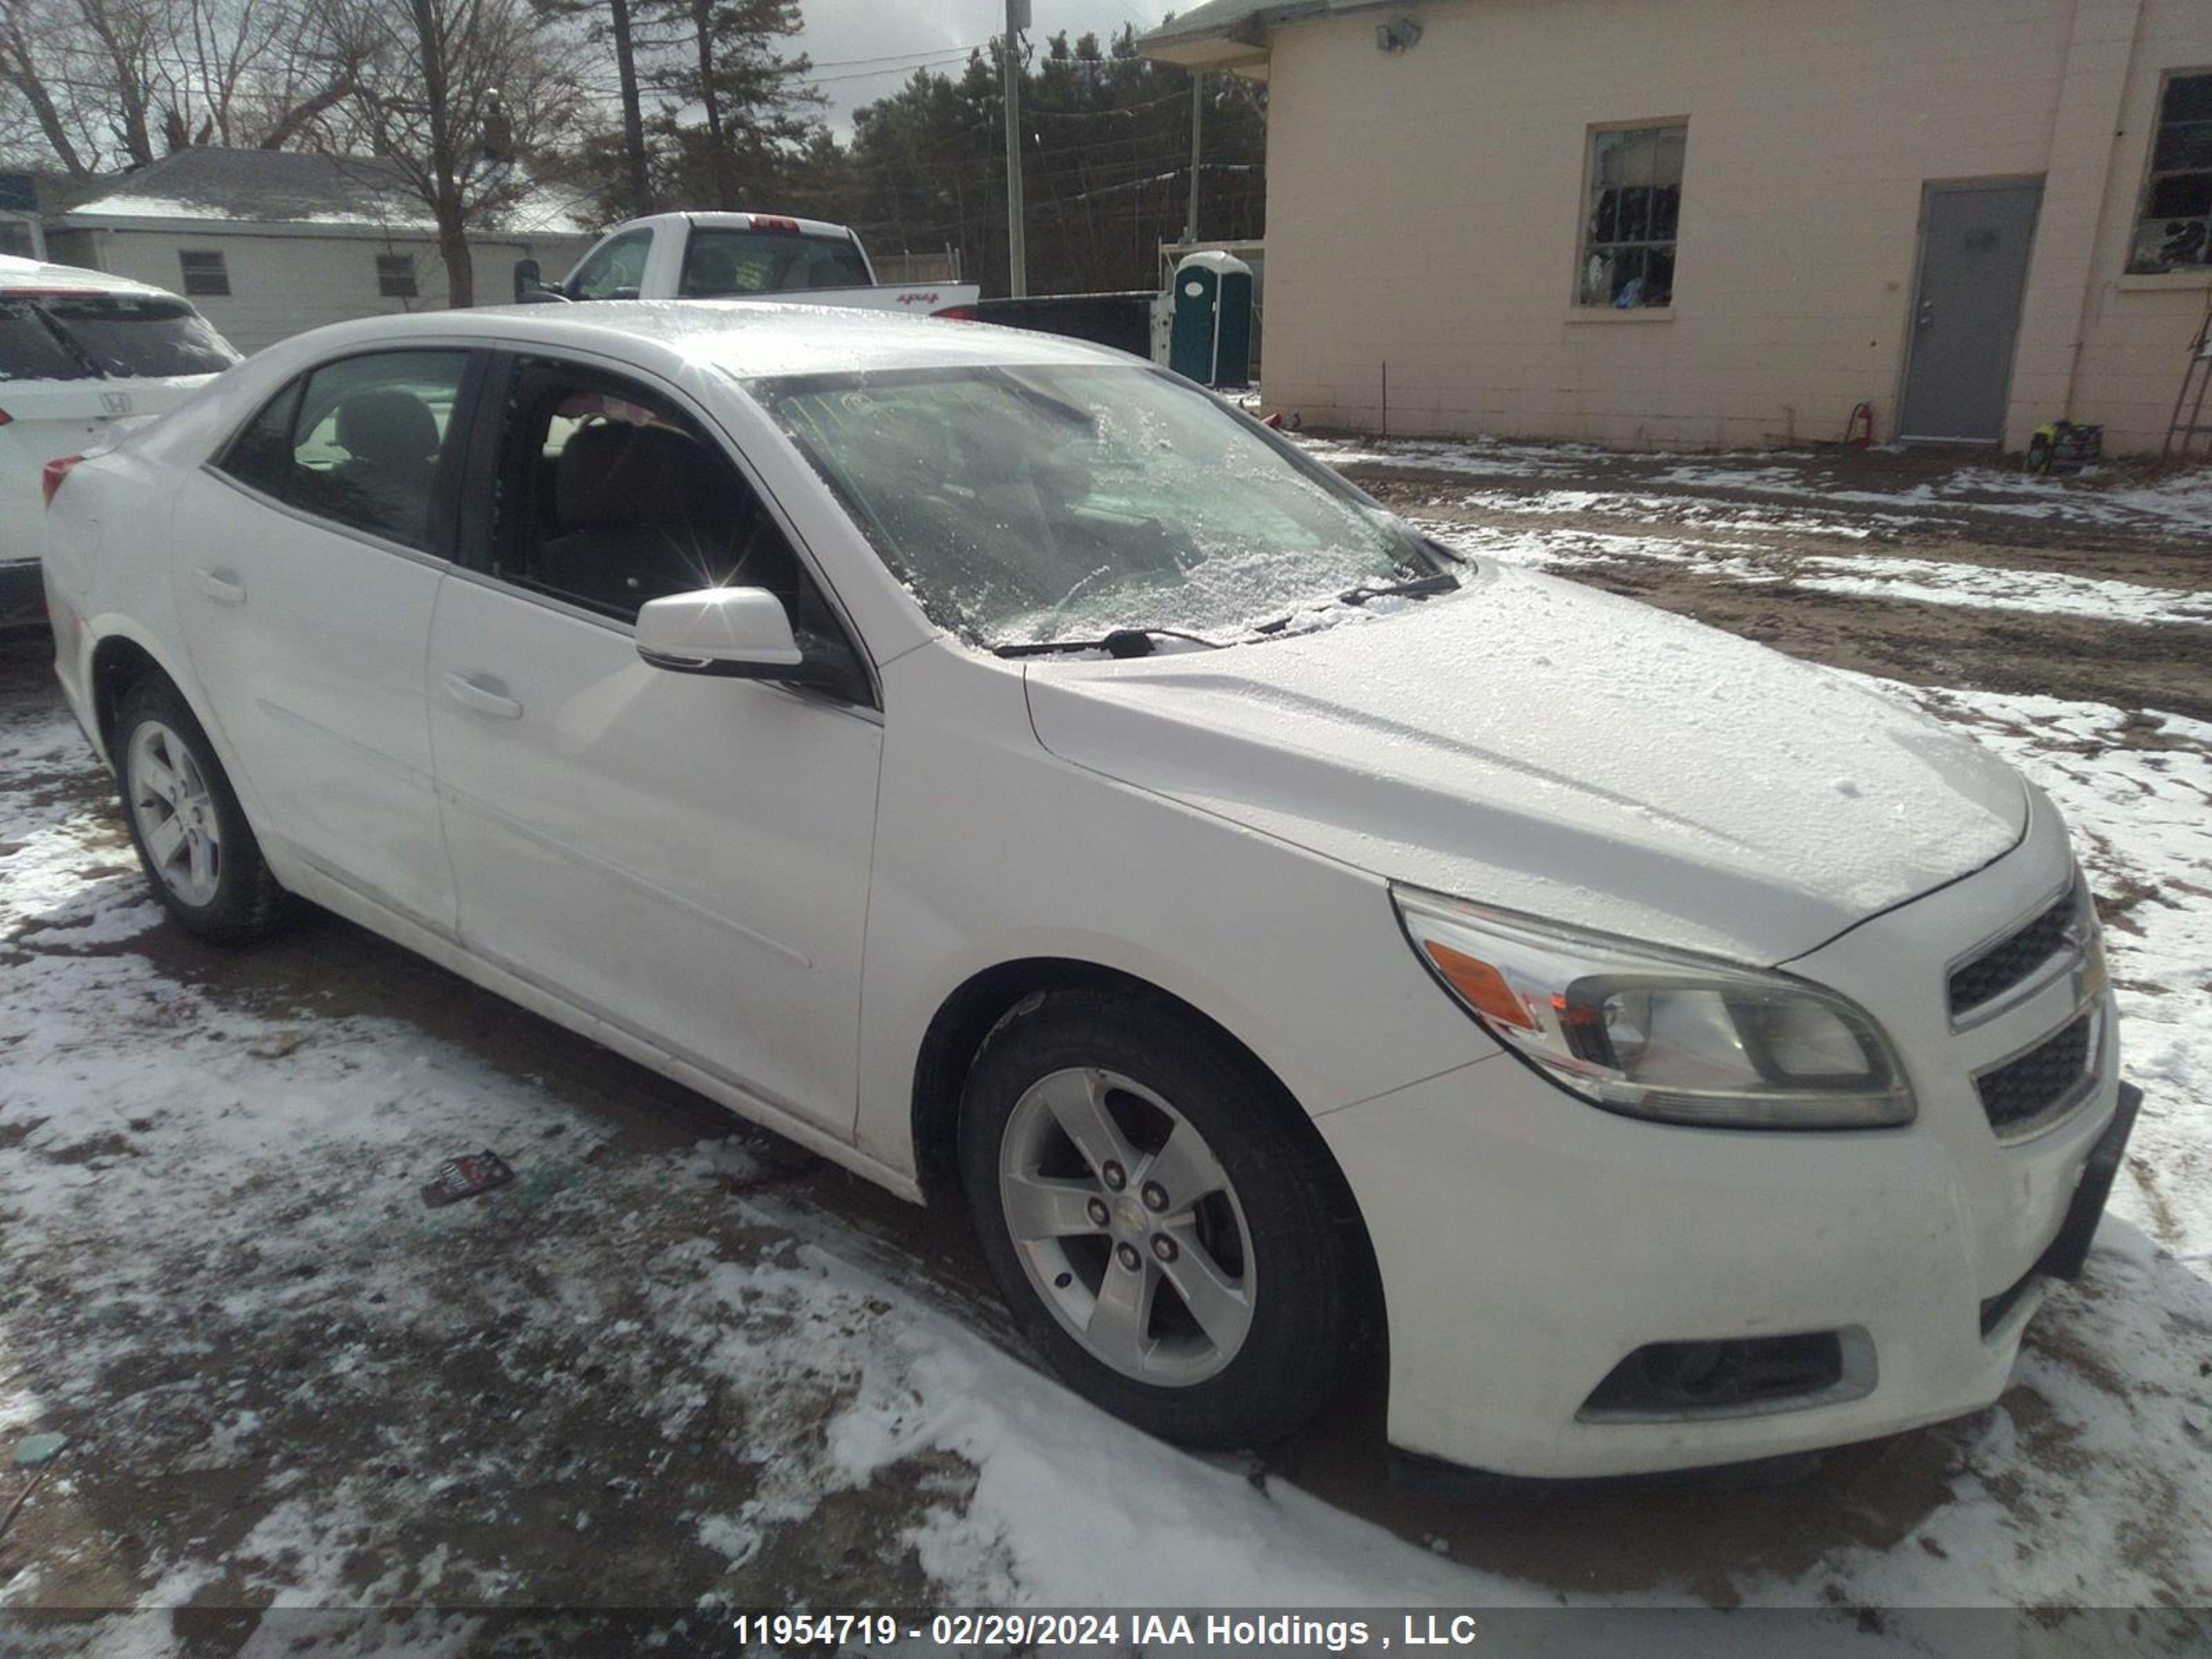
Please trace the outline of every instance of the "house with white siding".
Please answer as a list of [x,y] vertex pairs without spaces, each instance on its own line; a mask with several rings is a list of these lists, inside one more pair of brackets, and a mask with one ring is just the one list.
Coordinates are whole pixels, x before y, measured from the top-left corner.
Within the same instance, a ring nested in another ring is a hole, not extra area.
[[1876,436],[2022,447],[2037,427],[2063,417],[2103,426],[2106,452],[2158,452],[2212,294],[2212,0],[1207,0],[1138,40],[1146,56],[1199,71],[1263,78],[1268,88],[1267,402],[1305,421],[1405,434],[1532,435],[1651,447],[1754,446],[1844,436],[1857,405],[1872,405]]
[[[447,279],[428,208],[378,159],[310,153],[200,147],[184,149],[94,187],[44,226],[48,256],[56,261],[124,275],[187,295],[240,350],[251,352],[308,328],[368,315],[444,308]],[[470,234],[477,298],[486,304],[512,298],[514,266],[521,259],[536,259],[550,278],[565,271],[593,240],[574,209],[549,192],[540,192],[497,225]]]

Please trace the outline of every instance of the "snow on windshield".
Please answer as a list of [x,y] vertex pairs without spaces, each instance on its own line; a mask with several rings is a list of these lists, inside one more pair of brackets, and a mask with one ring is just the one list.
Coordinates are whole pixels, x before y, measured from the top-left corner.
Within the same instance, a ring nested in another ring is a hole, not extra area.
[[762,382],[754,388],[836,491],[888,564],[941,625],[996,646],[1081,640],[1121,628],[1231,632],[1362,586],[1432,574],[1439,567],[1412,532],[1291,448],[1235,416],[1204,392],[1142,367],[959,368],[800,377]]

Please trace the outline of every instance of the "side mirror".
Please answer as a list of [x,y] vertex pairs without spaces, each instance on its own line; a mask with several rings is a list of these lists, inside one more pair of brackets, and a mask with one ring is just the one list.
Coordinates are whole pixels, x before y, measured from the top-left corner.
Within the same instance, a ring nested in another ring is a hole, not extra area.
[[513,271],[513,293],[516,303],[523,302],[526,296],[542,286],[542,267],[535,258],[523,258],[515,263]]
[[845,651],[809,653],[802,648],[782,603],[771,591],[754,586],[705,589],[648,601],[639,611],[635,637],[637,652],[647,664],[671,672],[773,681],[823,690],[853,702],[866,701],[867,694]]

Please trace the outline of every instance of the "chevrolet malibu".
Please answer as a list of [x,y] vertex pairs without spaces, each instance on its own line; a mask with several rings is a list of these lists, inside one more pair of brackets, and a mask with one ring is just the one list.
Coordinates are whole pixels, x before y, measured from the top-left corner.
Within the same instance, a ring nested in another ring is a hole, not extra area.
[[331,909],[914,1199],[963,1203],[1021,1328],[1065,1379],[1108,1410],[1187,1444],[1269,1443],[1321,1411],[1360,1366],[1386,1366],[1390,1439],[1410,1454],[1519,1475],[1587,1475],[1739,1461],[1893,1432],[1994,1401],[2049,1279],[2080,1270],[2131,1121],[2097,925],[2062,823],[2046,799],[1984,751],[1833,674],[1624,600],[1443,550],[1272,434],[1188,383],[1119,355],[1030,333],[816,309],[649,304],[384,318],[314,331],[260,354],[171,416],[49,476],[47,575],[61,684],[111,767],[153,890],[180,927],[227,945],[261,938],[301,901]]

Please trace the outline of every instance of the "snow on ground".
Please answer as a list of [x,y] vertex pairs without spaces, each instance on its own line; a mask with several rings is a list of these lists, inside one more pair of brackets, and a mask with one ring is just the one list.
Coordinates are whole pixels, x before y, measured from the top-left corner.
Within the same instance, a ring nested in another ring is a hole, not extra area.
[[[77,1437],[35,1504],[83,1508],[88,1530],[143,1523],[99,1508],[136,1483],[228,1482],[232,1519],[192,1536],[154,1535],[118,1603],[491,1603],[550,1595],[514,1564],[535,1528],[605,1538],[605,1572],[638,1571],[621,1540],[655,1516],[694,1595],[758,1601],[775,1562],[889,1491],[896,1498],[882,1559],[908,1555],[928,1596],[954,1602],[1165,1602],[1551,1604],[1565,1595],[1423,1549],[1277,1480],[1173,1451],[1097,1413],[958,1322],[881,1279],[832,1225],[799,1236],[754,1192],[769,1175],[757,1139],[637,1150],[560,1086],[395,1018],[241,1005],[165,964],[161,924],[67,720],[44,704],[0,723],[0,1444],[64,1422]],[[2053,1293],[2002,1406],[1947,1430],[1958,1451],[1944,1495],[1898,1548],[1836,1547],[1811,1571],[1741,1578],[1735,1590],[1754,1606],[2203,1606],[2212,1598],[2212,726],[2084,702],[1884,686],[1993,746],[2050,791],[2072,824],[2107,919],[2128,1074],[2147,1091],[2145,1115],[2087,1279]],[[485,1146],[507,1150],[522,1178],[507,1193],[432,1212],[415,1194],[441,1158]],[[0,1608],[37,1605],[72,1563],[60,1554],[0,1583]],[[143,1624],[113,1632],[135,1654],[173,1651]],[[1683,1584],[1660,1583],[1615,1603],[1692,1601]]]

